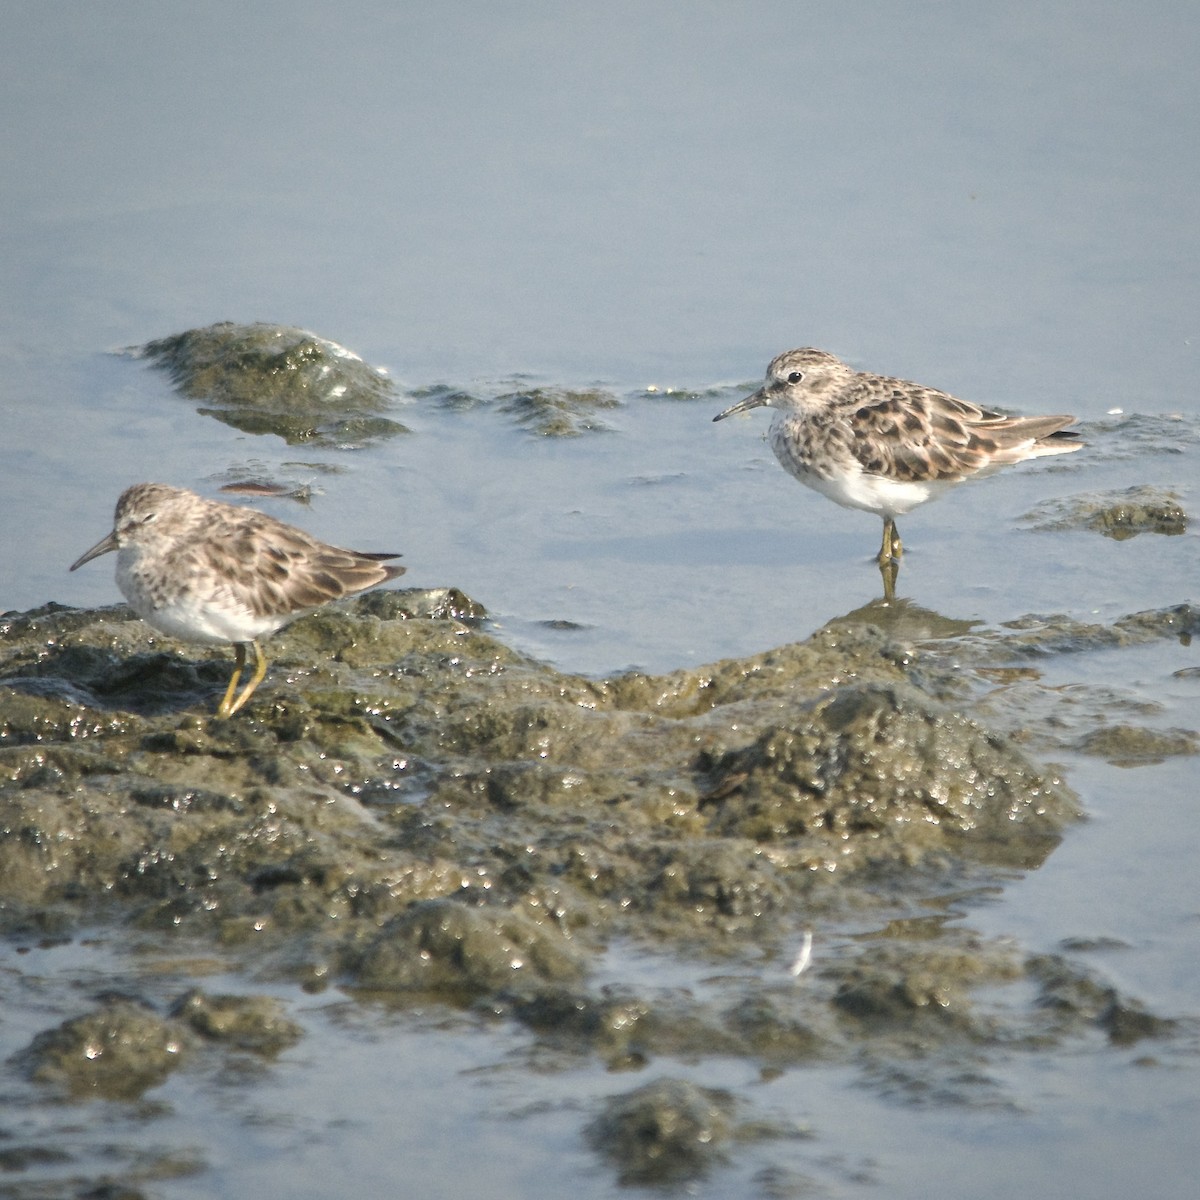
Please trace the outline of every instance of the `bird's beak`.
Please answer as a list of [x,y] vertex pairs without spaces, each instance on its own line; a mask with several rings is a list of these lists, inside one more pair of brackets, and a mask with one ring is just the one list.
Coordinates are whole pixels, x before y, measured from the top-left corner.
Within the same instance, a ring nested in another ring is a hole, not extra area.
[[713,418],[714,422],[719,421],[729,416],[749,411],[755,408],[767,405],[769,403],[764,387],[723,411]]
[[115,530],[87,551],[70,566],[69,571],[73,571],[90,561],[106,553],[119,549]]

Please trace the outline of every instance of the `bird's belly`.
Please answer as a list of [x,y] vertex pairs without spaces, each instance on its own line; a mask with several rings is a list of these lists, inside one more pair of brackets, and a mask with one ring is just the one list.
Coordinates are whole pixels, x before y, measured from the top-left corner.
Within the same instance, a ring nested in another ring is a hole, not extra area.
[[205,596],[187,588],[167,591],[135,570],[121,570],[118,563],[117,583],[130,606],[141,618],[159,631],[186,642],[216,644],[247,642],[273,633],[300,614],[259,616],[232,598]]
[[810,471],[796,477],[806,484],[840,505],[872,512],[885,517],[897,517],[934,498],[948,485],[935,481],[915,482],[897,481],[860,471],[845,472],[828,477],[821,477]]
[[771,445],[781,465],[799,481],[842,506],[872,512],[884,517],[896,517],[935,497],[952,484],[935,480],[903,481],[865,472],[859,462],[845,451],[837,453],[835,444],[828,454],[822,453],[826,448],[807,431],[782,424],[771,429]]

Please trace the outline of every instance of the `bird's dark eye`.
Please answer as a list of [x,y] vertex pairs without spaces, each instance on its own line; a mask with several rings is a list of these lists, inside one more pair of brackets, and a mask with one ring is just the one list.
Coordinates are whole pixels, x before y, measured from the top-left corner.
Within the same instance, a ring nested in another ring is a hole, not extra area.
[[799,371],[793,371],[787,375],[787,382],[790,384],[797,384],[803,380],[803,373]]

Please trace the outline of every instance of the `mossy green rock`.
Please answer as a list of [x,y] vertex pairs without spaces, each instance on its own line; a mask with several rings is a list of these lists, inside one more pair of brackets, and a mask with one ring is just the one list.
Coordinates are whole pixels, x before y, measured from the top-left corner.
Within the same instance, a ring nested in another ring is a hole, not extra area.
[[399,397],[390,379],[344,347],[305,330],[266,323],[241,324],[222,322],[149,342],[135,352],[168,373],[180,395],[203,404],[199,411],[249,434],[274,433],[290,444],[307,443],[331,446],[357,445],[409,432],[403,425],[385,416]]
[[37,1036],[17,1060],[35,1081],[56,1086],[74,1099],[97,1098],[133,1100],[150,1088],[163,1082],[183,1061],[191,1043],[187,1029],[180,1023],[163,1017],[131,1000],[115,999],[105,1002],[91,1012],[65,1021],[60,1025]]
[[587,1134],[592,1146],[615,1164],[621,1184],[628,1185],[678,1186],[703,1177],[712,1167],[724,1161],[734,1130],[734,1099],[727,1091],[701,1088],[688,1081],[668,1078],[656,1081],[627,1094],[610,1097],[600,1115],[588,1127]]
[[364,954],[357,971],[357,983],[370,990],[438,993],[460,998],[536,988],[545,982],[558,983],[579,979],[583,965],[568,941],[553,929],[522,913],[491,907],[473,907],[446,899],[417,902],[386,924]]
[[768,841],[805,839],[833,861],[857,854],[907,856],[969,837],[973,852],[986,857],[993,850],[1004,861],[1039,860],[1078,808],[1058,780],[1033,766],[1007,740],[988,733],[964,716],[932,702],[910,685],[852,684],[808,704],[800,721],[767,729],[748,747],[730,752],[713,766],[714,787],[708,798],[714,831]]
[[1036,529],[1049,530],[1087,529],[1117,540],[1123,540],[1146,532],[1167,535],[1178,535],[1187,531],[1188,516],[1181,499],[1175,492],[1145,485],[1137,485],[1121,491],[1087,494],[1063,498],[1040,506],[1025,516]]
[[179,999],[171,1009],[171,1016],[185,1023],[203,1039],[268,1057],[273,1057],[299,1040],[303,1035],[302,1027],[285,1016],[280,1002],[273,997],[249,995],[209,994],[200,989],[193,989]]

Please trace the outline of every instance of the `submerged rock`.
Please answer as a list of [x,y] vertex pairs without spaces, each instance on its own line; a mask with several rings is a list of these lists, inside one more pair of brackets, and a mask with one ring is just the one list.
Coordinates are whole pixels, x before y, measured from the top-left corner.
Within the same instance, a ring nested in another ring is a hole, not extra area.
[[1025,516],[1034,529],[1054,531],[1059,530],[1084,529],[1098,532],[1120,541],[1146,532],[1177,536],[1187,531],[1188,517],[1179,496],[1174,492],[1145,485],[1138,485],[1121,491],[1089,494],[1067,497],[1039,506]]
[[305,330],[266,323],[242,324],[223,322],[152,341],[136,349],[136,353],[167,373],[180,394],[203,405],[198,411],[250,434],[273,433],[291,444],[309,442],[320,445],[342,446],[386,439],[408,431],[405,426],[383,415],[397,402],[396,390],[389,378],[344,347]]
[[1031,956],[1027,973],[1040,984],[1039,1002],[1061,1028],[1079,1029],[1091,1026],[1101,1029],[1114,1045],[1128,1046],[1145,1039],[1168,1038],[1178,1030],[1179,1021],[1154,1015],[1139,1002],[1123,995],[1116,987],[1096,977],[1094,973],[1057,954]]
[[679,1185],[703,1177],[712,1167],[724,1161],[733,1130],[734,1100],[728,1092],[701,1088],[687,1081],[667,1078],[656,1081],[627,1094],[610,1097],[601,1114],[588,1126],[587,1135],[592,1147],[614,1162],[622,1185]]
[[113,998],[86,1015],[67,1020],[56,1028],[38,1035],[17,1060],[35,1081],[57,1086],[73,1098],[135,1099],[162,1082],[181,1064],[190,1044],[188,1031],[178,1022],[160,1017],[150,1009],[127,999]]
[[283,1005],[273,997],[246,995],[213,995],[194,988],[178,1000],[171,1010],[171,1016],[187,1023],[194,1032],[207,1040],[220,1043],[268,1057],[273,1057],[299,1040],[303,1035],[302,1027],[283,1015]]
[[608,431],[609,427],[598,414],[621,407],[622,401],[610,392],[600,389],[574,389],[535,385],[520,387],[510,381],[497,387],[469,391],[443,385],[422,389],[412,394],[416,398],[454,412],[465,412],[492,406],[530,433],[544,437],[574,437],[589,433]]
[[498,401],[502,411],[512,416],[524,427],[542,436],[561,437],[579,436],[584,433],[606,431],[609,427],[597,416],[599,412],[620,407],[620,401],[610,393],[595,389],[581,391],[557,388],[537,387],[502,395]]
[[1091,731],[1076,742],[1079,752],[1104,758],[1115,765],[1126,766],[1142,765],[1160,762],[1170,757],[1200,754],[1200,732],[1184,729],[1157,730],[1123,723]]

